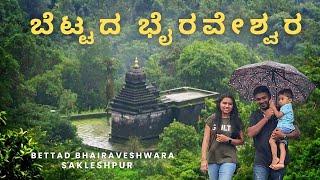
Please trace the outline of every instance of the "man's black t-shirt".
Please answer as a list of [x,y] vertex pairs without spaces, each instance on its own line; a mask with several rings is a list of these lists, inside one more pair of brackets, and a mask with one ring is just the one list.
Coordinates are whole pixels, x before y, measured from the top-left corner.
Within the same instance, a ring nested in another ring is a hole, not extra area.
[[[276,127],[277,125],[277,120],[276,116],[272,116],[257,135],[253,137],[255,150],[255,155],[254,164],[258,165],[262,165],[266,167],[267,167],[271,164],[272,160],[272,156],[270,147],[269,142],[272,132]],[[264,113],[259,109],[257,111],[251,114],[250,121],[250,125],[248,126],[252,126],[256,124],[264,117]],[[288,158],[289,152],[288,154],[288,149],[286,148],[287,153],[286,154],[285,164],[287,164],[289,159]]]

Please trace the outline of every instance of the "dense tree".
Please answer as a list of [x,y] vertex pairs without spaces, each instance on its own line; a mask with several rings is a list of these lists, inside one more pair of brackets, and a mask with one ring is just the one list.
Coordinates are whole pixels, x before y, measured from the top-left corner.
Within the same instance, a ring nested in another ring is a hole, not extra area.
[[[161,55],[157,54],[154,55],[150,57],[146,64],[145,68],[147,75],[148,81],[155,84],[161,90],[165,90],[178,87],[180,83],[176,81],[175,74],[175,70],[174,72],[175,66],[173,65],[161,65]],[[167,69],[164,68],[167,67]]]
[[3,0],[0,5],[0,9],[2,9],[0,13],[0,21],[1,25],[0,30],[0,39],[3,43],[5,39],[17,33],[25,32],[26,31],[28,26],[25,15],[24,11],[21,9],[19,4],[17,0]]
[[72,91],[68,89],[69,90],[64,90],[60,96],[59,101],[59,108],[60,112],[69,115],[72,111],[73,113],[76,109],[77,94],[73,93]]
[[54,106],[56,106],[57,108],[58,104],[59,98],[63,91],[61,76],[60,72],[56,69],[52,71],[47,71],[46,73],[33,77],[32,79],[27,82],[28,88],[28,89],[32,94],[36,103]]
[[20,71],[24,76],[26,80],[28,80],[37,75],[44,73],[48,70],[52,70],[55,65],[61,62],[61,58],[57,50],[53,49],[52,42],[42,38],[36,38],[35,36],[28,34],[15,34],[7,39],[4,47],[19,63],[20,67]]
[[10,107],[12,107],[17,106],[18,102],[16,101],[19,99],[21,86],[20,84],[22,80],[22,76],[20,74],[19,69],[19,65],[16,60],[1,47],[0,48],[0,58],[1,56],[0,65],[0,109],[2,110],[6,110]]
[[95,46],[84,49],[83,53],[80,58],[80,84],[78,84],[78,88],[74,90],[78,95],[78,104],[80,108],[85,109],[93,109],[99,107],[107,107],[107,99],[105,94],[108,75],[108,73],[110,77],[113,73],[108,71],[114,71],[115,69],[109,67],[112,65],[109,49],[102,46],[97,45]]
[[[186,47],[182,52],[178,61],[177,69],[178,75],[182,81],[187,85],[205,89],[219,91],[223,91],[227,89],[227,81],[232,72],[237,66],[227,52],[224,44],[214,41],[207,41],[205,42],[196,42]],[[205,79],[210,81],[202,81]]]

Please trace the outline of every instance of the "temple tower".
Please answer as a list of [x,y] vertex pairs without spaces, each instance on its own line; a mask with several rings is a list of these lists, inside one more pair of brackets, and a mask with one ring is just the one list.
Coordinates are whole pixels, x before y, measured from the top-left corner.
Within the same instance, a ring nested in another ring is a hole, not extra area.
[[157,138],[164,128],[170,123],[171,119],[171,110],[164,104],[158,100],[159,96],[159,91],[154,86],[146,84],[146,75],[143,69],[139,65],[136,57],[134,64],[129,71],[125,74],[125,85],[118,94],[113,100],[110,105],[111,115],[111,141],[123,140],[127,140],[131,136],[135,136],[141,139],[148,139]]

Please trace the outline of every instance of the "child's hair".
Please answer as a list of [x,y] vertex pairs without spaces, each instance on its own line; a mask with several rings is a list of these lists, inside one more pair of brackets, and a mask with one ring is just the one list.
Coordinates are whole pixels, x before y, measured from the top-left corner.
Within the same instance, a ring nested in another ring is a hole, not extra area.
[[293,91],[292,93],[291,89],[284,89],[280,91],[279,91],[278,95],[283,95],[291,99],[293,99]]

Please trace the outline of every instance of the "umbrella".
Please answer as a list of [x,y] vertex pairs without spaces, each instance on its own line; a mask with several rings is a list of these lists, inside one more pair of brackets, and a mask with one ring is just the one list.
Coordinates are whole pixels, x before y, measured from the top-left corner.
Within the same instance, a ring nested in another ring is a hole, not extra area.
[[298,102],[304,102],[315,87],[315,85],[309,81],[307,77],[291,65],[287,64],[283,64],[271,61],[266,61],[264,62],[246,65],[239,68],[234,71],[229,82],[231,86],[235,88],[246,100],[254,100],[253,93],[254,89],[259,86],[264,86],[268,87],[273,97],[277,98],[277,94],[280,90],[285,89],[290,89],[293,93],[294,97],[293,101]]

